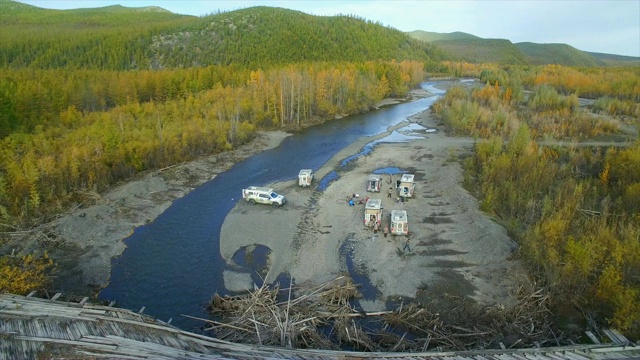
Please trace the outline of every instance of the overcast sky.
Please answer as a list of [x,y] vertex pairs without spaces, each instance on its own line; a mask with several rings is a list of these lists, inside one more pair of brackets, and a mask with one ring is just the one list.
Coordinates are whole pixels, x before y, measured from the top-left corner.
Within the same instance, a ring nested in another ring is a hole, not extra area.
[[508,39],[514,42],[555,43],[565,43],[580,50],[640,57],[640,0],[593,0],[571,1],[538,0],[494,1],[487,0],[465,1],[447,0],[443,1],[429,0],[354,0],[348,1],[314,0],[238,0],[234,1],[218,0],[20,0],[25,3],[45,8],[62,9],[97,7],[119,4],[130,7],[159,6],[175,13],[200,16],[214,13],[261,5],[299,10],[312,15],[329,15],[346,14],[353,15],[404,31],[420,30],[445,33],[459,31],[468,33],[484,38],[497,38]]

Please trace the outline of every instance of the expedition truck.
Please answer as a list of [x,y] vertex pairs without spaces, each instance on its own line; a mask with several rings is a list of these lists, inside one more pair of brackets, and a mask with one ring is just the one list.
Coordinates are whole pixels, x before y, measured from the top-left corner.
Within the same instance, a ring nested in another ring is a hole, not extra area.
[[367,186],[366,190],[370,192],[380,192],[381,185],[382,181],[382,176],[378,174],[372,174],[368,176],[367,181]]
[[364,227],[373,227],[376,225],[380,226],[382,217],[381,199],[368,199],[365,204],[364,219]]
[[408,235],[408,218],[406,210],[391,210],[390,226],[392,235]]
[[313,171],[312,169],[303,169],[299,171],[298,180],[298,185],[302,187],[306,187],[310,186],[314,176]]
[[401,178],[397,183],[398,196],[405,198],[410,198],[414,196],[415,187],[414,176],[413,174],[403,174]]

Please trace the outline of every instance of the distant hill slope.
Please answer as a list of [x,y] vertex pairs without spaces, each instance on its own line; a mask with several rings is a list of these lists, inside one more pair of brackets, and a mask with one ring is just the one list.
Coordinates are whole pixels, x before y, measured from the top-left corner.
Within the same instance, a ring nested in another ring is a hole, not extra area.
[[507,40],[501,39],[485,39],[463,32],[441,33],[416,30],[407,33],[417,39],[430,42],[444,51],[452,58],[476,63],[487,62],[493,62],[503,64],[528,64],[533,65],[556,64],[567,66],[591,67],[600,66],[638,66],[640,58],[606,54],[584,52],[566,44],[540,44],[529,42],[523,42],[514,44]]
[[480,37],[470,34],[462,32],[443,33],[423,31],[424,30],[416,30],[414,31],[408,32],[409,35],[417,39],[430,42],[446,40],[462,40],[477,39],[481,39]]
[[8,0],[0,0],[0,67],[72,68],[111,69],[115,70],[238,64],[245,66],[259,66],[304,61],[427,60],[442,60],[443,54],[432,45],[419,41],[400,31],[358,18],[347,16],[321,17],[286,9],[267,7],[256,7],[201,17],[178,15],[157,7],[129,8],[117,5],[99,8],[66,10],[48,10]]
[[640,66],[640,57],[625,56],[593,52],[584,52],[601,61],[608,66]]
[[555,64],[571,66],[582,66],[586,67],[605,66],[604,62],[594,57],[587,53],[565,44],[539,44],[528,42],[515,43],[515,45],[527,57],[532,65],[538,65]]
[[484,39],[464,32],[442,33],[430,32],[418,30],[407,33],[411,36],[417,39],[431,43],[438,47],[454,60],[464,61],[476,63],[496,63],[503,64],[524,65],[528,64],[528,60],[513,43],[508,40],[502,39]]
[[508,40],[500,39],[462,39],[460,40],[446,40],[434,42],[434,44],[457,59],[477,63],[492,63],[518,65],[524,65],[528,64],[528,60],[518,49],[515,45]]
[[67,10],[49,10],[8,0],[0,0],[0,67],[19,68],[25,67],[42,68],[95,69],[122,69],[145,68],[150,64],[152,38],[162,32],[181,27],[198,17],[178,15],[157,7],[129,8],[117,5],[108,7]]
[[158,22],[171,18],[196,18],[192,16],[174,14],[167,10],[156,6],[141,7],[137,8],[117,5],[95,8],[82,8],[71,10],[57,10],[45,9],[11,0],[0,0],[0,18],[2,26],[13,25],[18,25],[29,28],[35,25],[44,25],[54,24],[74,26],[99,25],[105,27],[112,27],[124,24],[138,24],[142,22]]

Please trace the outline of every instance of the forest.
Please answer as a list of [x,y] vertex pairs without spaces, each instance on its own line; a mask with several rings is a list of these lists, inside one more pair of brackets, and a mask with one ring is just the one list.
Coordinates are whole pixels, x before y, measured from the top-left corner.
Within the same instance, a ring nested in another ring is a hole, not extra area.
[[279,65],[302,62],[347,62],[416,60],[434,63],[444,58],[443,53],[431,44],[417,40],[398,30],[351,15],[315,16],[292,10],[270,7],[255,7],[197,17],[174,14],[158,8],[128,8],[117,6],[89,9],[61,10],[47,10],[8,0],[0,0],[0,67],[12,69],[30,68],[47,69],[155,70],[230,65],[257,70]]
[[[493,216],[521,246],[517,255],[528,264],[537,284],[552,297],[555,314],[575,315],[640,335],[640,145],[637,132],[640,116],[640,67],[583,67],[480,64],[449,61],[437,48],[389,28],[351,16],[320,18],[281,9],[255,8],[194,18],[161,11],[139,12],[120,7],[66,11],[49,11],[6,0],[0,2],[0,137],[0,247],[12,236],[46,222],[78,203],[136,175],[227,150],[251,141],[257,130],[294,130],[347,115],[369,111],[383,98],[404,96],[429,76],[474,77],[487,84],[472,91],[454,87],[432,107],[449,134],[476,137],[475,152],[464,160],[466,186],[479,200],[482,209]],[[24,294],[47,285],[47,275],[55,261],[46,254],[0,255],[0,291]],[[602,142],[631,138],[625,146],[577,146],[580,141]]]
[[[639,91],[640,77],[637,70],[580,70],[555,66],[526,69],[481,69],[467,64],[465,71],[474,72],[486,83],[485,87],[469,91],[460,87],[449,90],[432,108],[451,133],[478,138],[474,153],[465,160],[465,186],[477,196],[482,210],[494,216],[520,245],[518,256],[527,263],[538,285],[550,294],[553,304],[553,311],[563,322],[572,317],[606,323],[636,336],[640,333],[640,199],[640,143],[637,132],[640,116]],[[627,147],[603,146],[578,146],[576,141],[615,139],[621,128],[630,125],[636,129],[635,133],[628,133]],[[586,110],[579,105],[578,96],[592,98],[595,102]],[[608,114],[614,117],[602,117],[597,114]]]
[[217,67],[137,72],[39,70],[7,71],[12,80],[4,80],[2,132],[5,136],[0,143],[0,161],[4,170],[0,179],[0,212],[4,223],[18,228],[44,215],[64,209],[81,192],[101,192],[110,186],[139,172],[163,167],[233,148],[250,140],[255,129],[298,128],[341,115],[359,113],[369,110],[383,98],[403,95],[422,81],[425,75],[422,62],[321,63],[296,64],[264,71],[238,71],[233,67]]

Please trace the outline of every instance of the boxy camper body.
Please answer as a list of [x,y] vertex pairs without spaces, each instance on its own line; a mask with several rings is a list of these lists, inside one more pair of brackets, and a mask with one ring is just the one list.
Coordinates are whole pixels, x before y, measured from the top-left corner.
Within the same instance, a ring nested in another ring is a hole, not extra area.
[[401,178],[398,182],[398,196],[408,198],[413,197],[415,189],[414,176],[413,174],[403,174]]
[[391,212],[390,227],[390,231],[392,235],[408,235],[408,218],[406,210],[392,210]]
[[368,176],[367,181],[367,188],[366,190],[370,192],[380,192],[381,185],[382,181],[382,176],[377,174],[372,174]]
[[314,175],[312,170],[310,169],[301,169],[299,173],[298,178],[298,182],[299,186],[303,187],[307,187],[310,186]]
[[376,224],[380,225],[382,217],[381,199],[370,199],[365,203],[364,220],[364,225],[367,227],[372,227]]

